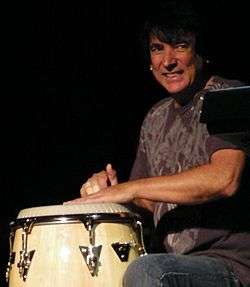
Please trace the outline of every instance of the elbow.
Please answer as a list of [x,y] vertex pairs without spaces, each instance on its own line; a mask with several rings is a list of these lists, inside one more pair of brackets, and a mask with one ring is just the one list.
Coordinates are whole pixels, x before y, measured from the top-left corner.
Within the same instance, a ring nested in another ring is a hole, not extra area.
[[236,178],[231,177],[226,180],[225,181],[222,188],[221,189],[221,196],[224,198],[228,198],[234,196],[237,192],[239,188],[240,184],[239,180],[234,179]]
[[226,198],[234,196],[238,191],[240,187],[241,183],[241,179],[242,173],[245,167],[246,156],[244,152],[239,150],[224,149],[226,150],[221,150],[214,153],[211,159],[211,165],[213,172],[213,180],[215,184],[215,189],[218,190],[214,192],[220,197],[224,197]]

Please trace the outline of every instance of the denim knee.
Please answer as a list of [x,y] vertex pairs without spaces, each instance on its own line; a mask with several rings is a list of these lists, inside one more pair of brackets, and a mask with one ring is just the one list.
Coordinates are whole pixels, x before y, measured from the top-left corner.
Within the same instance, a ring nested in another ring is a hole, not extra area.
[[157,264],[154,264],[154,255],[145,255],[147,256],[140,257],[133,261],[128,267],[124,275],[123,280],[123,286],[126,287],[145,287],[160,286],[160,279],[162,271],[157,268]]
[[152,254],[138,258],[129,265],[124,275],[123,281],[124,287],[149,287],[186,286],[184,287],[193,286],[201,286],[212,287],[216,286],[223,287],[235,287],[240,286],[238,280],[234,278],[233,274],[219,261],[214,258],[211,258],[203,256],[188,256],[165,254]]

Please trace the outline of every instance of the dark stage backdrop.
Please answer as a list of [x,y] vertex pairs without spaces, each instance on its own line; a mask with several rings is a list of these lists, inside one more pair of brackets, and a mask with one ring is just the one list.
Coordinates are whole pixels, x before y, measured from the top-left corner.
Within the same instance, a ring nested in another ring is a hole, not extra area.
[[[162,92],[157,86],[144,63],[142,53],[138,41],[138,34],[144,18],[157,1],[146,4],[141,1],[82,1],[69,3],[64,1],[33,1],[30,15],[21,8],[17,22],[13,25],[15,33],[10,35],[12,56],[10,60],[11,80],[8,96],[3,95],[1,116],[2,130],[1,150],[2,176],[1,204],[0,215],[1,277],[3,279],[8,253],[9,222],[14,219],[21,209],[35,206],[59,204],[66,200],[78,197],[80,185],[95,172],[101,170],[108,162],[112,162],[118,173],[121,182],[127,179],[135,155],[140,126],[145,115],[150,106],[161,98]],[[218,74],[231,78],[236,78],[249,83],[249,71],[248,22],[249,14],[246,5],[238,1],[231,4],[218,0],[213,3],[209,1],[201,1],[197,8],[205,20],[206,52]],[[21,26],[23,18],[31,17],[31,36],[26,37],[28,32]],[[27,77],[25,69],[31,61],[31,76]]]

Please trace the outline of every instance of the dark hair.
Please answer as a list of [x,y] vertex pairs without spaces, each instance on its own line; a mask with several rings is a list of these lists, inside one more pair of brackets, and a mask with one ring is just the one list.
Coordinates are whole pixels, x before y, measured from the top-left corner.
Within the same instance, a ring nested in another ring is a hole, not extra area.
[[198,14],[193,7],[189,2],[182,2],[177,3],[177,1],[165,1],[158,6],[157,10],[153,11],[151,10],[149,15],[146,19],[141,37],[143,47],[145,52],[146,60],[147,62],[149,59],[149,42],[151,36],[156,36],[160,41],[171,44],[176,44],[176,43],[185,41],[185,42],[194,44],[195,49],[197,53],[201,55],[203,54],[202,45],[202,22]]

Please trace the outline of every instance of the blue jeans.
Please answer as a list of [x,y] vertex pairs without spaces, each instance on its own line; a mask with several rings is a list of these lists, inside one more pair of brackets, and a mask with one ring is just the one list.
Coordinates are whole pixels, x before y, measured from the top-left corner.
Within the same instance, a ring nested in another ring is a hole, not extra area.
[[239,287],[240,283],[226,264],[221,260],[215,258],[204,256],[178,255],[166,254],[151,254],[135,259],[129,266],[124,275],[123,282],[123,287],[204,287]]

